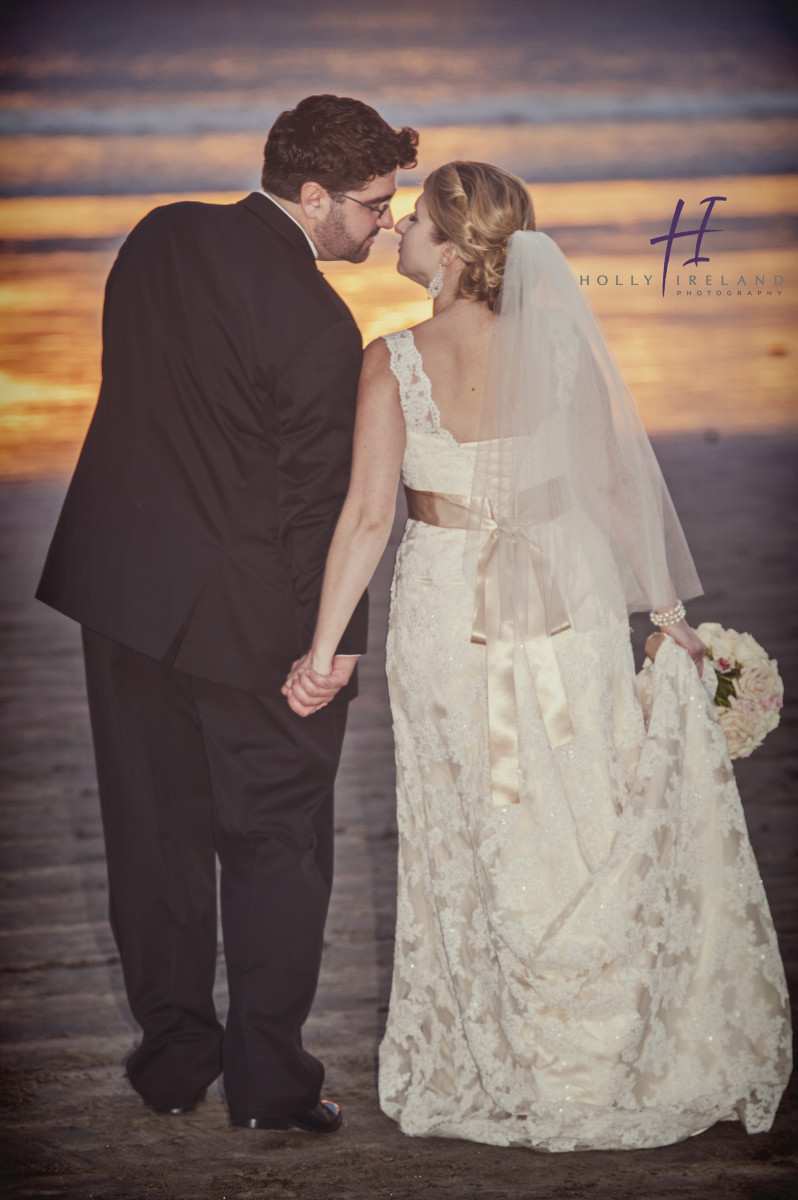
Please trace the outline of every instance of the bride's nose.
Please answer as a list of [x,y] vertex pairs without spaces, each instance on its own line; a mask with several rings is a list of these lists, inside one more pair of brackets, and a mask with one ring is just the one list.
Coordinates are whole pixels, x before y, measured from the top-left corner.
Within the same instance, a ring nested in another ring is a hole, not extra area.
[[407,214],[396,222],[394,227],[396,232],[403,235],[407,228],[408,224],[408,216]]

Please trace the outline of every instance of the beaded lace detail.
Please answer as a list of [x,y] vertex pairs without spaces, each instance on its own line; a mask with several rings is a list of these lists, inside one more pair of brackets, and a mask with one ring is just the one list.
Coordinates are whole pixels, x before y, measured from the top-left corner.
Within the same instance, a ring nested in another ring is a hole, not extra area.
[[417,432],[439,434],[457,444],[450,433],[442,428],[440,413],[432,397],[431,383],[423,368],[422,358],[416,346],[412,330],[408,329],[385,336],[385,340],[389,348],[391,360],[391,368],[399,384],[401,402],[407,428]]
[[475,459],[475,443],[460,444],[449,431],[442,426],[440,413],[433,399],[430,381],[423,369],[423,362],[410,329],[388,335],[385,339],[390,351],[391,367],[399,385],[400,397],[407,433],[407,445],[402,468],[402,480],[407,486],[420,490],[433,490],[465,496],[470,495]]

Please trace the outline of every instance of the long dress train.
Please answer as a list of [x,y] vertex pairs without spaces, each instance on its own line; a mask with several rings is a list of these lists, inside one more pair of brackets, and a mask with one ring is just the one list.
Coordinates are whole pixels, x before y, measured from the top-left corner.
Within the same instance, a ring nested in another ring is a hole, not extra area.
[[[567,631],[552,639],[577,736],[567,746],[551,750],[523,655],[516,662],[521,803],[495,808],[490,797],[486,648],[471,641],[474,598],[463,572],[465,530],[410,520],[398,552],[392,592],[387,664],[396,746],[400,854],[395,962],[389,1017],[380,1053],[380,1105],[408,1134],[444,1136],[551,1151],[650,1147],[678,1141],[720,1120],[740,1119],[749,1132],[768,1130],[790,1071],[790,1030],[783,968],[719,721],[690,658],[669,639],[636,678],[626,622],[611,621],[590,633]],[[458,444],[441,423],[411,330],[387,337],[408,430],[402,480],[411,490],[468,498],[477,444]]]

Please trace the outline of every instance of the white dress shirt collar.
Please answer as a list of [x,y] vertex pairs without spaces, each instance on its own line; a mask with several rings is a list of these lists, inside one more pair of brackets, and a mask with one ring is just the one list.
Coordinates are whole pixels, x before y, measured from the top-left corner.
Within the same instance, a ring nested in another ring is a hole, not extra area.
[[291,213],[283,207],[279,200],[262,188],[257,190],[273,203],[279,207],[283,213],[291,219],[303,233],[306,238],[315,258],[318,259],[318,252],[313,242],[307,232]]

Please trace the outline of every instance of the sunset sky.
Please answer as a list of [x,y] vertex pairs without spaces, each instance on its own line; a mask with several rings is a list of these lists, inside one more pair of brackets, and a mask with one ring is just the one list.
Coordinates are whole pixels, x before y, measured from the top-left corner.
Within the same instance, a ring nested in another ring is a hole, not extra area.
[[[529,182],[541,226],[560,242],[601,316],[650,430],[780,428],[796,422],[794,371],[798,298],[796,144],[798,101],[796,39],[778,3],[625,3],[445,0],[377,6],[358,0],[300,0],[292,5],[265,0],[147,0],[111,4],[103,0],[29,0],[4,6],[0,68],[0,219],[3,325],[0,353],[0,473],[12,476],[67,472],[76,456],[94,402],[99,376],[99,325],[104,279],[125,232],[154,205],[187,195],[227,203],[257,186],[263,138],[275,114],[313,91],[354,94],[375,105],[394,123],[415,123],[423,134],[420,165],[401,179],[394,215],[401,216],[430,167],[459,156],[498,162]],[[395,275],[396,238],[384,233],[364,268],[333,265],[327,274],[352,307],[366,339],[430,315],[423,291]],[[722,232],[705,242],[713,278],[736,281],[718,295],[676,288],[676,259],[665,298],[661,294],[662,249],[649,240],[667,230],[677,199],[685,200],[685,219],[700,219],[703,197],[724,194]]]

